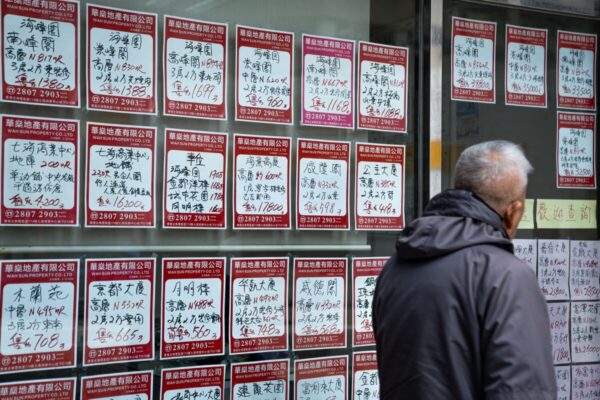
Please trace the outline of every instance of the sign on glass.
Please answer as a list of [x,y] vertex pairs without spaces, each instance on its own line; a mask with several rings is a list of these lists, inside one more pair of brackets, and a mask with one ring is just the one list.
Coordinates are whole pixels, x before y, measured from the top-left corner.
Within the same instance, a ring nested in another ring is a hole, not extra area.
[[374,345],[375,343],[372,318],[373,298],[376,282],[380,273],[389,257],[355,257],[352,261],[353,301],[353,347]]
[[563,364],[568,363],[571,361],[569,341],[569,302],[553,302],[551,303],[547,303],[550,324],[553,358],[554,364]]
[[283,360],[276,360],[252,362],[232,364],[231,369],[231,400],[287,400],[289,389],[289,359]]
[[538,239],[538,282],[541,289],[547,300],[569,300],[569,240],[546,240]]
[[557,107],[586,110],[596,110],[596,68],[597,36],[592,34],[577,33],[558,30],[557,35]]
[[37,400],[41,399],[64,400],[75,400],[77,380],[77,377],[71,378],[55,378],[44,380],[30,380],[15,382],[0,383],[0,397],[4,400]]
[[359,352],[353,353],[353,357],[352,372],[353,376],[352,391],[352,400],[380,400],[380,393],[377,360],[375,351],[368,351],[366,352]]
[[225,365],[205,365],[197,367],[168,368],[161,371],[160,400],[179,400],[183,399],[206,400],[224,400]]
[[316,399],[339,400],[347,400],[348,372],[348,356],[315,358],[295,360],[294,363],[295,400],[311,400]]
[[571,302],[571,354],[573,363],[590,362],[600,362],[600,302],[596,301],[591,302]]
[[153,370],[141,371],[111,374],[106,374],[81,377],[80,400],[151,400],[153,387]]
[[595,114],[579,113],[557,112],[557,188],[585,188],[592,189],[596,187],[596,172],[595,147],[596,145],[595,134],[596,119]]

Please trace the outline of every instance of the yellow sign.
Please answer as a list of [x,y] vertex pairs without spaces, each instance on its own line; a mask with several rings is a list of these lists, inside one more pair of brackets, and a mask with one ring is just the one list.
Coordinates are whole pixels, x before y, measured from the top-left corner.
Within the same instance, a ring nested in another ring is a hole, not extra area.
[[536,216],[537,229],[596,229],[597,225],[596,216],[596,208],[597,204],[596,200],[548,199],[537,199]]
[[534,205],[535,199],[525,199],[525,211],[520,223],[518,227],[520,229],[534,229]]

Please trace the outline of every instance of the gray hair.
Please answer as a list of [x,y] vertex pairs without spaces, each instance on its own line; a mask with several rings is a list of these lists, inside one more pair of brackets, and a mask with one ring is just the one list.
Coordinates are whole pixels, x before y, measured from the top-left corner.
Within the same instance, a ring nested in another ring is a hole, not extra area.
[[520,146],[511,142],[502,140],[494,140],[473,145],[464,150],[457,161],[454,174],[454,188],[468,190],[474,193],[484,200],[491,207],[500,213],[510,202],[525,197],[528,178],[528,174],[532,172],[533,168],[525,156]]

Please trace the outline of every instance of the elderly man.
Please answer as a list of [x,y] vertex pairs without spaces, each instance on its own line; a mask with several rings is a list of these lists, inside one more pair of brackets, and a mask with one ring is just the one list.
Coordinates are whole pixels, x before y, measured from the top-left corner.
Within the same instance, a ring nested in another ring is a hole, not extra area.
[[513,255],[512,239],[523,214],[528,174],[533,169],[518,145],[504,141],[491,141],[469,147],[460,156],[455,169],[454,189],[445,191],[431,200],[423,216],[409,225],[397,242],[395,255],[391,257],[379,277],[374,297],[373,316],[379,366],[381,399],[399,399],[464,400],[479,399],[494,400],[557,399],[546,303],[531,269]]

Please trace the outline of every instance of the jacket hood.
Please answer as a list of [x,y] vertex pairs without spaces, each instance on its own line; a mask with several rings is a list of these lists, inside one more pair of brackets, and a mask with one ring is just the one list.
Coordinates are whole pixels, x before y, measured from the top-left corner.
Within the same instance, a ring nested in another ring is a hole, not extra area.
[[397,257],[404,259],[423,259],[441,256],[471,246],[485,244],[493,245],[503,248],[512,253],[514,248],[502,224],[500,216],[482,200],[470,191],[450,189],[432,198],[422,217],[416,219],[402,232],[396,244]]

